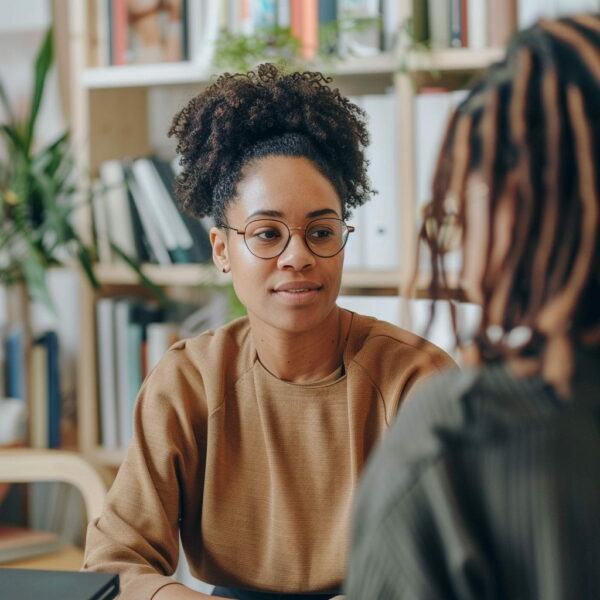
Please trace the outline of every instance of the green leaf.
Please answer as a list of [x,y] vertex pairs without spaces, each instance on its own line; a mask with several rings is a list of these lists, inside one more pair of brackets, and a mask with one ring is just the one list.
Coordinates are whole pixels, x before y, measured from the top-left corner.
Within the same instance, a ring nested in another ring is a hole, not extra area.
[[34,76],[34,88],[32,102],[29,116],[26,125],[25,143],[28,153],[31,147],[36,122],[43,96],[46,78],[53,61],[53,32],[51,27],[47,32],[36,58]]
[[17,153],[25,153],[25,148],[24,143],[20,135],[18,128],[8,125],[4,124],[0,124],[0,130],[6,137],[12,145],[13,152],[10,154]]
[[0,79],[0,101],[1,101],[8,118],[9,123],[15,123],[15,118],[3,83]]
[[90,253],[86,247],[81,243],[77,256],[80,264],[90,283],[95,290],[99,289],[100,285],[97,279],[93,269],[92,258]]
[[48,289],[45,274],[46,270],[46,266],[37,251],[33,251],[20,258],[19,262],[28,291],[30,297],[35,301],[39,302],[56,314],[56,310]]
[[113,251],[125,261],[137,274],[142,284],[144,284],[155,296],[160,302],[165,303],[167,302],[167,297],[164,291],[157,285],[153,282],[142,272],[140,264],[123,251],[122,249],[111,241],[110,245]]

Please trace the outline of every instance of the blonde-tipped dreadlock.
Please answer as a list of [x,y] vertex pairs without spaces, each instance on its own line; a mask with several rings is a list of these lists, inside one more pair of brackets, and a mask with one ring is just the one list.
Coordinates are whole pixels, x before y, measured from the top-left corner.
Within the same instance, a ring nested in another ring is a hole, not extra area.
[[[488,222],[477,225],[487,228],[487,247],[481,249],[486,265],[481,283],[482,319],[474,341],[477,362],[491,362],[515,356],[537,357],[544,376],[560,391],[566,391],[573,372],[574,348],[600,345],[600,15],[580,15],[553,21],[541,19],[536,25],[513,36],[504,61],[493,66],[450,119],[436,169],[431,202],[420,237],[430,249],[433,275],[431,290],[434,299],[445,282],[441,265],[445,248],[441,234],[449,218],[462,229],[464,247],[468,182],[474,174],[484,193],[469,202],[487,202]],[[509,215],[510,232],[497,231],[500,213]],[[528,332],[516,343],[512,331]]]

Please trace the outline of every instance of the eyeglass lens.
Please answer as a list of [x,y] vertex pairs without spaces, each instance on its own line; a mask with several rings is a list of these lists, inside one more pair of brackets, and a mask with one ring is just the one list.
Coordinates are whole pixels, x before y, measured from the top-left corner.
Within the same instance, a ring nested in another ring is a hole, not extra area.
[[[283,252],[291,235],[288,227],[285,223],[275,220],[260,219],[247,224],[244,236],[247,247],[255,256],[262,258],[274,258]],[[322,257],[331,257],[338,253],[343,247],[348,236],[348,230],[343,220],[332,218],[324,218],[311,221],[305,228],[304,237],[309,249],[316,255]]]

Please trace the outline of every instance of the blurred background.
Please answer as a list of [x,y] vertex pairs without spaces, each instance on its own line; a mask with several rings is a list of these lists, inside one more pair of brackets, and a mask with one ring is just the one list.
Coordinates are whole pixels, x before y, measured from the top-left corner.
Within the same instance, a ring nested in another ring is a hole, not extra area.
[[[244,314],[227,277],[213,268],[207,232],[212,223],[182,215],[173,198],[173,184],[179,167],[168,131],[173,115],[222,71],[245,71],[266,60],[286,68],[319,70],[365,111],[371,138],[369,175],[378,194],[350,218],[356,228],[347,245],[340,305],[424,333],[432,303],[427,298],[429,266],[416,241],[422,207],[428,202],[433,168],[447,117],[485,67],[502,57],[502,45],[511,33],[540,17],[600,9],[599,0],[21,0],[0,0],[0,367],[0,446],[74,450],[95,466],[110,483],[130,439],[133,404],[143,378],[173,341],[213,328]],[[85,518],[78,495],[57,483],[25,487],[0,484],[0,522],[52,531],[70,544],[81,545]],[[450,314],[454,310],[460,335],[466,338],[477,323],[478,307],[467,302],[461,290],[459,239],[448,227],[449,252],[445,261],[447,299],[426,335],[456,357]]]

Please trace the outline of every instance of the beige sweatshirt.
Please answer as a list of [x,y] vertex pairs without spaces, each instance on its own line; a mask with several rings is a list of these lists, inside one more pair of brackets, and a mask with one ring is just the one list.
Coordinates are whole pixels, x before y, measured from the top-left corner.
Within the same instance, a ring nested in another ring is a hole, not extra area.
[[345,566],[352,495],[368,454],[391,421],[408,391],[419,381],[453,363],[440,349],[388,323],[354,314],[343,359],[346,374],[334,381],[311,387],[283,381],[270,374],[258,361],[247,317],[173,346],[143,384],[135,409],[134,438],[109,494],[102,516],[89,526],[84,569],[120,573],[123,600],[149,599],[162,587],[175,582],[170,577],[178,563],[179,533],[193,575],[212,584],[285,593],[325,592],[339,588]]

